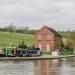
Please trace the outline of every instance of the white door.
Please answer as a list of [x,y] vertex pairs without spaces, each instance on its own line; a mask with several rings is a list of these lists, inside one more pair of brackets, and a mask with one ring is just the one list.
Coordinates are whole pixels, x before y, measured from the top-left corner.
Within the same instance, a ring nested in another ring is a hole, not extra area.
[[40,51],[42,51],[42,46],[43,45],[39,44]]
[[47,44],[46,47],[46,51],[50,51],[50,44]]

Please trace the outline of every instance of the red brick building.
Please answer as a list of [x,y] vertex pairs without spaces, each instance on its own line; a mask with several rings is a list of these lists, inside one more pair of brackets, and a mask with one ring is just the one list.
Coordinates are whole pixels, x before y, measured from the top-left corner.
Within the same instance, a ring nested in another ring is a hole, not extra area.
[[61,46],[62,36],[57,32],[53,29],[46,26],[43,26],[40,30],[35,33],[35,45],[34,43],[36,49],[37,48],[41,48],[39,49],[43,52],[46,52],[55,51],[55,50],[59,52],[59,51],[61,48]]

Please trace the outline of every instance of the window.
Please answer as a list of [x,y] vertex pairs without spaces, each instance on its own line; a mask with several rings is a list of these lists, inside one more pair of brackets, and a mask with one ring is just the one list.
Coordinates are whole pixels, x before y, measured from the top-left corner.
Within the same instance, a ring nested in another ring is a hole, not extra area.
[[38,40],[42,40],[42,36],[40,35],[38,35]]
[[51,35],[47,35],[47,40],[51,40]]
[[58,45],[58,44],[54,46],[55,48],[56,49],[61,47],[61,45]]
[[56,40],[60,39],[56,36],[55,39]]
[[40,51],[42,51],[42,44],[39,44]]
[[50,45],[48,43],[46,46],[46,50],[49,51],[50,49]]

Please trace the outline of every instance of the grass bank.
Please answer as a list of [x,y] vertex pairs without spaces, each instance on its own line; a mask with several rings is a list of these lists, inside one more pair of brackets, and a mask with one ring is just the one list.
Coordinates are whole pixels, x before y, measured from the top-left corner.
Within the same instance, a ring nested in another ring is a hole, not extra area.
[[34,41],[34,35],[25,34],[19,33],[15,33],[5,32],[1,32],[0,30],[0,47],[2,47],[6,46],[10,44],[14,44],[12,45],[16,46],[20,43],[21,43],[23,39],[25,43],[27,43],[32,44]]

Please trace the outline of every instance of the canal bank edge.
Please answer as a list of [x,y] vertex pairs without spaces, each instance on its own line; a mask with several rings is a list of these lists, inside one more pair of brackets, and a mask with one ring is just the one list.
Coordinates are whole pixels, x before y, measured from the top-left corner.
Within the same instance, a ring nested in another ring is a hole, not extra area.
[[33,57],[0,57],[0,60],[40,60],[53,59],[66,58],[71,57],[75,57],[75,55],[71,55],[59,56],[55,56],[47,55],[43,55],[45,56]]

